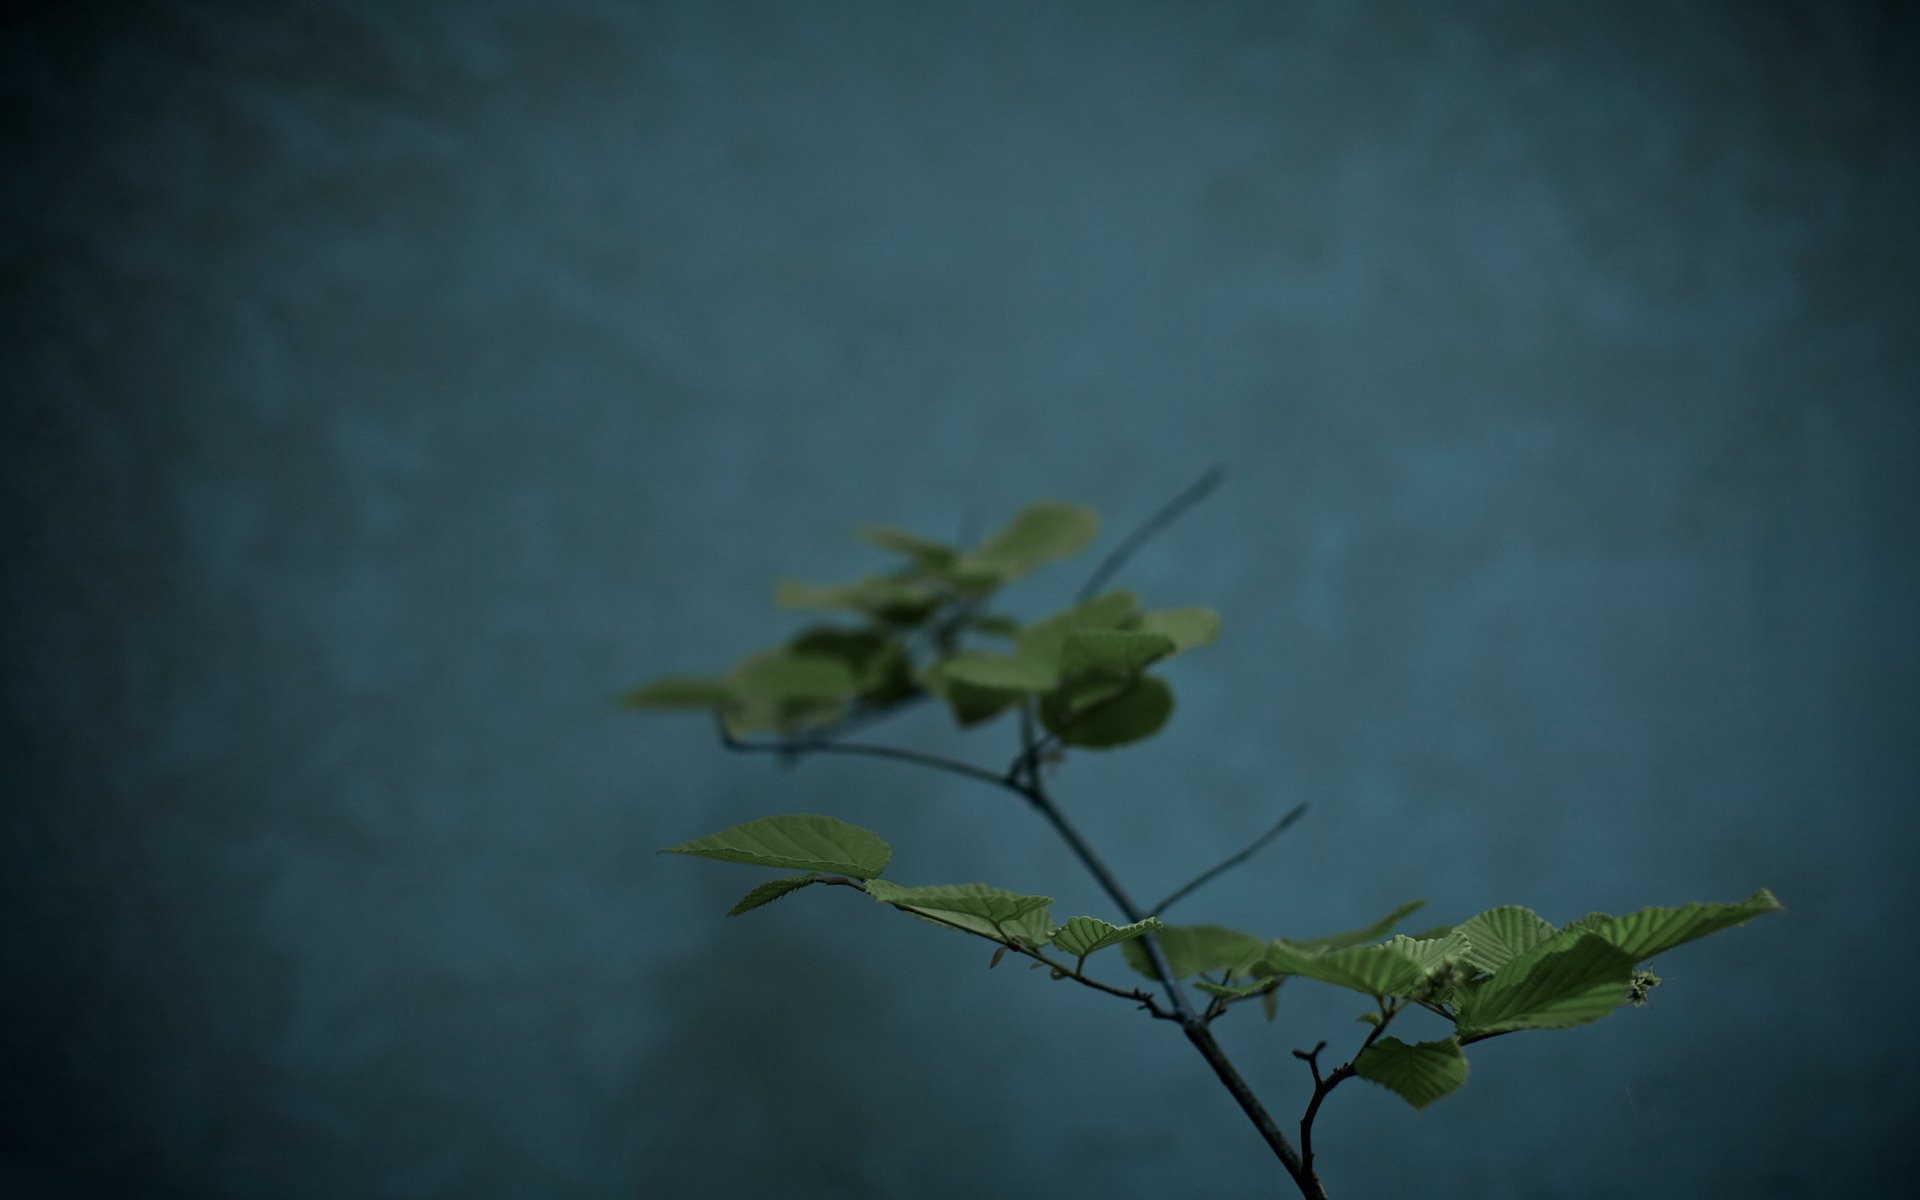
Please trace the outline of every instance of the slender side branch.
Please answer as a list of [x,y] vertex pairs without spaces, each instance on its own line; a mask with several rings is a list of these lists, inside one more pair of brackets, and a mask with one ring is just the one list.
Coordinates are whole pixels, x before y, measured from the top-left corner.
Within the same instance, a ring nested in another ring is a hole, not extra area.
[[961,761],[890,746],[835,741],[787,739],[775,742],[747,741],[734,737],[721,721],[717,726],[722,744],[731,751],[770,753],[796,757],[812,753],[833,753],[882,758],[911,763],[986,782],[1024,794],[1024,790],[1014,785],[997,773]]
[[1204,872],[1188,883],[1175,891],[1150,910],[1149,915],[1158,915],[1175,903],[1218,876],[1250,858],[1294,823],[1307,811],[1307,804],[1297,805],[1244,849]]
[[1198,480],[1168,502],[1133,531],[1101,561],[1081,589],[1077,598],[1083,601],[1092,597],[1153,537],[1217,488],[1225,477],[1224,467],[1215,464]]
[[1366,1036],[1353,1058],[1323,1077],[1318,1062],[1318,1056],[1327,1044],[1323,1040],[1310,1052],[1295,1050],[1293,1055],[1307,1062],[1315,1080],[1315,1090],[1300,1122],[1300,1150],[1303,1173],[1319,1187],[1312,1170],[1313,1154],[1312,1134],[1313,1124],[1326,1097],[1341,1083],[1357,1074],[1353,1062],[1382,1035],[1395,1016],[1405,1006],[1383,997],[1378,1002],[1380,1006],[1380,1018]]

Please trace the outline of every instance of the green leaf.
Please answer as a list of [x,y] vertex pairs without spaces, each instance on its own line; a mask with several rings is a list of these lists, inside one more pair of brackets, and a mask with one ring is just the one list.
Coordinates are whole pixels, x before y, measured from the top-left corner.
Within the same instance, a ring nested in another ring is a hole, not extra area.
[[785,877],[763,883],[754,888],[728,911],[727,916],[738,916],[779,899],[791,892],[822,880],[822,876],[815,872],[802,875]]
[[645,710],[710,709],[724,706],[733,700],[733,690],[725,681],[677,676],[658,679],[621,696],[620,703],[623,707]]
[[1425,905],[1424,899],[1404,903],[1382,918],[1364,927],[1320,938],[1296,941],[1288,940],[1288,944],[1300,949],[1310,951],[1336,950],[1377,940],[1386,936],[1405,918]]
[[838,700],[854,694],[858,687],[858,679],[845,659],[809,654],[797,654],[775,651],[750,657],[736,667],[728,681],[734,696],[743,701],[815,701]]
[[1101,919],[1076,915],[1052,932],[1052,944],[1065,953],[1083,959],[1096,951],[1128,941],[1146,932],[1162,928],[1162,924],[1156,917],[1147,917],[1140,921],[1121,926],[1115,926]]
[[1756,916],[1784,909],[1768,889],[1760,889],[1746,900],[1733,904],[1692,903],[1677,907],[1650,907],[1618,918],[1596,913],[1570,925],[1569,929],[1586,929],[1605,939],[1637,963],[1682,944],[1747,921]]
[[1084,506],[1059,502],[1040,502],[1021,510],[1008,526],[975,551],[963,556],[954,564],[953,573],[968,582],[1001,583],[1013,580],[1048,562],[1078,554],[1090,544],[1099,530],[1098,513]]
[[920,887],[903,887],[881,879],[871,879],[865,886],[873,899],[940,923],[991,938],[1018,937],[1031,947],[1045,944],[1052,929],[1048,916],[1051,897],[1020,894],[984,884],[935,885]]
[[1532,1028],[1563,1028],[1602,1019],[1626,1000],[1635,960],[1597,935],[1586,931],[1566,931],[1509,960],[1499,971],[1464,997],[1457,1011],[1457,1027],[1462,1035]]
[[1201,607],[1188,607],[1147,612],[1141,616],[1134,628],[1141,632],[1163,635],[1174,643],[1176,653],[1211,644],[1217,639],[1220,627],[1220,618],[1212,609]]
[[1068,633],[1063,640],[1060,658],[1060,670],[1067,674],[1090,670],[1121,675],[1133,675],[1153,662],[1174,652],[1175,642],[1161,634],[1115,630],[1079,630]]
[[[1245,972],[1265,951],[1267,943],[1256,936],[1227,928],[1209,925],[1180,926],[1166,925],[1153,933],[1176,978],[1184,978],[1207,971]],[[1150,958],[1140,941],[1128,941],[1122,945],[1123,954],[1132,968],[1147,978],[1157,978]]]
[[940,679],[935,685],[948,702],[957,722],[963,727],[971,727],[991,719],[1016,704],[1024,693],[982,687],[951,679]]
[[1498,972],[1507,962],[1558,933],[1554,926],[1530,910],[1519,906],[1503,906],[1482,912],[1456,927],[1472,946],[1466,960],[1474,967],[1485,972]]
[[1451,1037],[1435,1041],[1407,1044],[1394,1037],[1384,1037],[1370,1045],[1354,1059],[1354,1071],[1360,1077],[1389,1088],[1418,1110],[1460,1086],[1467,1078],[1468,1064],[1459,1042]]
[[1470,956],[1471,944],[1462,932],[1455,930],[1435,938],[1414,938],[1398,934],[1385,944],[1413,962],[1428,976],[1447,968],[1448,964],[1471,963]]
[[1108,592],[1079,603],[1068,609],[1030,624],[1018,632],[1017,644],[1020,655],[1059,665],[1066,637],[1071,633],[1119,629],[1134,618],[1138,609],[1138,597],[1133,593],[1123,589]]
[[856,538],[868,544],[911,558],[923,569],[935,571],[949,567],[958,558],[958,551],[943,543],[922,537],[896,527],[880,525],[863,525],[855,530]]
[[1050,691],[1058,684],[1058,673],[1045,661],[1018,655],[1002,655],[977,652],[961,652],[941,662],[937,669],[943,677],[978,687],[1009,691],[1039,693]]
[[1417,992],[1425,982],[1427,973],[1419,964],[1391,945],[1374,945],[1315,951],[1283,941],[1275,941],[1269,945],[1256,970],[1265,975],[1297,975],[1352,989],[1371,996],[1405,996]]
[[876,833],[826,816],[807,814],[788,814],[757,819],[660,851],[761,866],[837,873],[860,879],[870,879],[882,873],[891,856],[891,848]]
[[1046,696],[1041,705],[1042,723],[1065,744],[1095,749],[1111,748],[1141,740],[1156,732],[1165,724],[1173,708],[1172,694],[1166,684],[1158,679],[1143,676],[1135,680],[1119,693],[1075,709],[1072,699],[1057,691]]
[[869,576],[850,584],[810,584],[784,579],[776,585],[774,600],[777,606],[786,609],[845,609],[860,612],[891,624],[914,625],[928,617],[940,603],[940,596],[928,587],[911,579],[894,576]]
[[1003,637],[1016,638],[1022,629],[1018,622],[1006,616],[988,614],[973,617],[967,621],[967,627],[984,634]]

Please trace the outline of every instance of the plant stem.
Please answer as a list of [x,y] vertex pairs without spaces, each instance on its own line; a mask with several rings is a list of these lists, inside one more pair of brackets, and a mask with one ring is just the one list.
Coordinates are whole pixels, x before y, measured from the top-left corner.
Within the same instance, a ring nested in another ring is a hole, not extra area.
[[1139,526],[1102,560],[1079,592],[1078,599],[1083,601],[1092,597],[1116,574],[1147,541],[1212,492],[1224,479],[1224,467],[1215,464],[1198,480],[1168,502]]
[[1149,915],[1157,915],[1214,878],[1253,856],[1268,843],[1288,828],[1306,812],[1307,805],[1303,803],[1296,806],[1246,848],[1204,872],[1171,894],[1151,909]]

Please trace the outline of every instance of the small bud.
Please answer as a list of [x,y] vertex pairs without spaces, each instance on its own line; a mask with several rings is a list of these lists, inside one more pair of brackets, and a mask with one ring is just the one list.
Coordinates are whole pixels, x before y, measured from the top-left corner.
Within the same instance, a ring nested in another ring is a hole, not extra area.
[[997,967],[1007,950],[1007,946],[1003,945],[996,948],[989,962],[989,969]]
[[1648,994],[1651,989],[1660,985],[1663,981],[1650,970],[1642,968],[1634,971],[1629,983],[1627,998],[1634,1006],[1645,1006],[1648,1002]]

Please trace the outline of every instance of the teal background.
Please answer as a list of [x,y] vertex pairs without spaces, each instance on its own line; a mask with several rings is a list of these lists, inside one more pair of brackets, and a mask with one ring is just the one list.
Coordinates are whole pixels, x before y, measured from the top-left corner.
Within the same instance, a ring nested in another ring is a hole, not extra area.
[[[1154,605],[1213,604],[1226,636],[1168,670],[1181,706],[1156,743],[1067,762],[1058,797],[1139,894],[1162,895],[1305,799],[1303,824],[1174,915],[1311,937],[1425,895],[1434,924],[1514,901],[1554,918],[1775,889],[1790,911],[1674,953],[1651,1006],[1584,1029],[1481,1046],[1467,1087],[1422,1114],[1362,1082],[1336,1093],[1319,1133],[1334,1196],[1727,1197],[1894,1195],[1914,1121],[1902,1010],[1911,992],[1920,608],[1915,9],[1905,4],[389,4],[48,4],[10,17],[1,41],[0,656],[0,1180],[14,1196],[377,1197],[1283,1195],[1278,1167],[1180,1037],[1113,1002],[987,961],[981,948],[818,889],[736,922],[720,915],[759,875],[653,851],[757,814],[824,810],[883,832],[904,882],[991,881],[1113,916],[1041,824],[1000,793],[883,763],[726,757],[698,719],[626,716],[609,699],[652,675],[717,669],[793,626],[767,602],[776,575],[838,578],[875,563],[846,533],[861,520],[982,533],[1038,495],[1099,506],[1114,537],[1217,461],[1228,485],[1135,561],[1124,580]],[[1285,1122],[1307,1095],[1292,1046],[1358,1041],[1344,996],[1295,987],[1275,1027],[1243,1013],[1217,1029]],[[929,711],[889,729],[892,740],[1002,763],[1007,729],[962,738]],[[1039,574],[1015,598],[1034,615],[1072,595],[1083,566]]]

